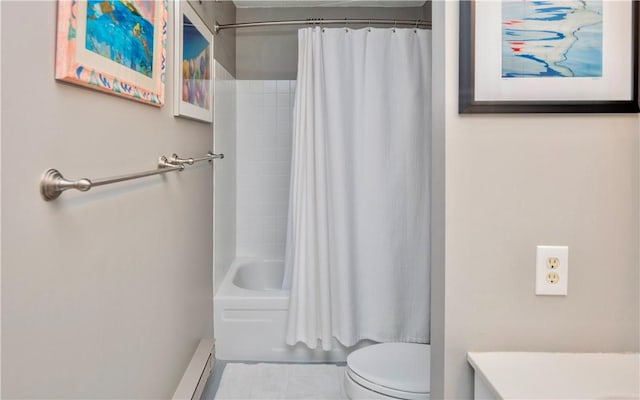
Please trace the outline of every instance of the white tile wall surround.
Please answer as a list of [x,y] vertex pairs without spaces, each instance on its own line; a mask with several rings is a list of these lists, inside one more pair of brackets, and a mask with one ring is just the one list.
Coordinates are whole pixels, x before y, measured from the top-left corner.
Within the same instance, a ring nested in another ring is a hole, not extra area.
[[215,83],[214,120],[214,152],[220,152],[225,154],[225,158],[214,163],[214,181],[215,227],[214,240],[215,244],[214,255],[214,287],[216,291],[235,257],[236,253],[236,244],[237,164],[237,136],[236,132],[237,112],[236,89],[235,78],[223,67],[216,60],[214,68]]
[[237,255],[273,259],[282,259],[284,254],[288,205],[291,151],[293,107],[295,88],[295,81],[236,81],[237,91]]

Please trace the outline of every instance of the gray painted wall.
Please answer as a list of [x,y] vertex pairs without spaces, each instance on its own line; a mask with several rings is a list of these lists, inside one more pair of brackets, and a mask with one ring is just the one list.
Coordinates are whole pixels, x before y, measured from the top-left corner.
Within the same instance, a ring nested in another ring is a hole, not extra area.
[[[458,79],[458,2],[435,2],[433,12],[439,22],[434,28],[434,70],[444,82],[434,85],[435,103],[442,102],[443,108],[436,122],[436,140],[444,143],[444,157],[437,160],[439,170],[445,168],[445,209],[441,204],[436,211],[444,222],[434,227],[443,238],[432,275],[434,319],[438,331],[431,334],[437,349],[434,355],[432,395],[436,398],[470,398],[473,390],[472,370],[466,361],[466,352],[498,350],[593,352],[627,352],[640,350],[639,183],[639,115],[457,115]],[[540,297],[534,295],[535,246],[541,244],[569,245],[570,274],[568,297]]]
[[[282,27],[244,28],[236,31],[236,78],[244,80],[295,80],[297,73],[297,31],[299,27],[294,26]],[[237,19],[239,23],[244,22],[316,18],[335,19],[347,18],[418,19],[430,19],[430,6],[425,7],[389,8],[341,7],[295,8],[237,8]]]
[[[155,168],[157,157],[175,152],[182,156],[199,156],[212,149],[212,125],[173,117],[172,112],[173,62],[169,56],[166,83],[166,105],[160,109],[54,80],[56,2],[1,1],[2,72],[2,202],[2,398],[169,398],[174,390],[200,338],[212,336],[212,168],[205,163],[177,173],[93,189],[89,193],[68,192],[55,202],[43,202],[37,188],[42,174],[49,167],[57,168],[70,178],[97,178]],[[173,33],[169,30],[168,49],[172,49]],[[24,29],[26,15],[31,29]]]
[[[216,1],[208,0],[202,1],[192,0],[188,0],[211,30],[213,33],[216,20],[219,24],[225,24],[234,23],[236,19],[236,8],[232,1]],[[236,48],[235,29],[221,30],[214,38],[214,54],[217,61],[230,73],[235,76]]]

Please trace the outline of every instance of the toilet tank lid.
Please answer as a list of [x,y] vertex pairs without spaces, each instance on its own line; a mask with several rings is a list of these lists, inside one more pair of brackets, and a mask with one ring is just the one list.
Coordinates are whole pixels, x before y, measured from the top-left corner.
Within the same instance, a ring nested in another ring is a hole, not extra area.
[[430,345],[426,344],[406,343],[381,343],[356,350],[347,356],[347,364],[350,369],[361,377],[376,384],[400,391],[419,393],[430,393]]

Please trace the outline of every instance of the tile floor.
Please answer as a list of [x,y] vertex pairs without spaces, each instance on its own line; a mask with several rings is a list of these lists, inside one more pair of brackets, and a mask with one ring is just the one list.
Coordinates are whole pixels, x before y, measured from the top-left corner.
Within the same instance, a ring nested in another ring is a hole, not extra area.
[[270,364],[266,363],[254,364],[228,363],[224,368],[221,379],[214,398],[216,400],[247,399],[245,400],[262,399],[316,399],[339,400],[347,399],[343,389],[343,381],[344,367],[330,364]]

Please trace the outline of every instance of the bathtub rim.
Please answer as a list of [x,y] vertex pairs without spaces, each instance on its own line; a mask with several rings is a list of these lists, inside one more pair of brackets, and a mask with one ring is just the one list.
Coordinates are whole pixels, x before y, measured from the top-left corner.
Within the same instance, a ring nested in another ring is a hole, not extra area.
[[268,290],[262,291],[243,288],[236,286],[233,282],[237,271],[242,265],[253,262],[285,262],[281,259],[271,259],[255,257],[236,257],[229,268],[219,287],[218,292],[214,295],[214,299],[244,298],[247,299],[289,299],[289,295],[290,291],[288,289],[274,290]]

